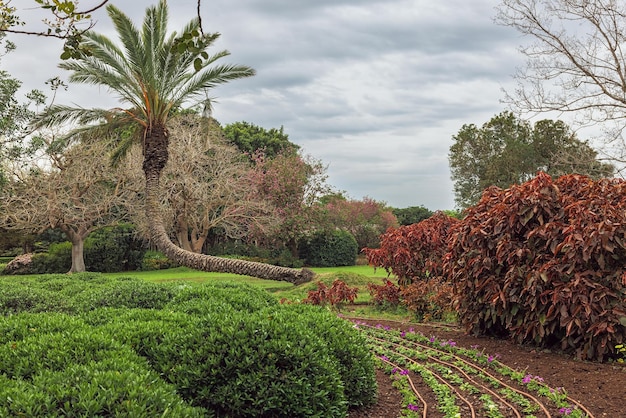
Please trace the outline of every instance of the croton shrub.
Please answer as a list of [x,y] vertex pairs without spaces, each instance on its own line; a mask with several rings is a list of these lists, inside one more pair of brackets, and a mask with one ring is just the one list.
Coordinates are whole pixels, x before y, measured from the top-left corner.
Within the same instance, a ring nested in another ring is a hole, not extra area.
[[558,348],[584,359],[602,360],[612,355],[616,345],[625,342],[626,328],[626,182],[618,179],[593,180],[581,175],[566,175],[555,180],[543,173],[523,184],[504,190],[494,187],[487,189],[477,205],[468,209],[466,216],[451,236],[443,270],[453,284],[459,320],[471,333],[511,337],[520,343],[529,342],[540,346]]
[[446,253],[447,243],[451,230],[459,220],[437,211],[433,216],[418,223],[406,226],[401,226],[397,228],[390,228],[382,235],[380,248],[374,249],[367,248],[363,250],[367,257],[370,265],[384,268],[389,273],[393,273],[398,279],[400,285],[408,285],[416,281],[442,277],[443,257]]
[[370,265],[384,268],[388,273],[392,273],[398,278],[398,287],[388,281],[383,285],[370,284],[368,288],[375,304],[380,305],[396,305],[400,302],[420,319],[441,319],[445,313],[452,310],[451,287],[443,271],[443,259],[447,251],[448,240],[459,220],[437,211],[433,216],[415,224],[390,229],[382,235],[380,248],[364,250]]

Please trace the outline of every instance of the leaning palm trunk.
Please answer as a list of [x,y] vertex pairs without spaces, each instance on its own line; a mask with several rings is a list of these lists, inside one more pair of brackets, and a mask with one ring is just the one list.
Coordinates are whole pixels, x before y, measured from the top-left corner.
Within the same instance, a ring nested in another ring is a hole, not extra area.
[[175,245],[170,239],[165,227],[159,208],[159,186],[160,174],[168,159],[167,151],[168,134],[166,129],[154,127],[146,138],[144,145],[144,161],[143,168],[146,180],[145,191],[145,206],[152,242],[169,258],[184,266],[203,271],[230,273],[256,277],[264,279],[285,281],[296,284],[304,283],[311,280],[315,274],[310,270],[306,269],[301,270],[276,266],[268,264],[235,259],[230,259],[194,253],[183,249]]

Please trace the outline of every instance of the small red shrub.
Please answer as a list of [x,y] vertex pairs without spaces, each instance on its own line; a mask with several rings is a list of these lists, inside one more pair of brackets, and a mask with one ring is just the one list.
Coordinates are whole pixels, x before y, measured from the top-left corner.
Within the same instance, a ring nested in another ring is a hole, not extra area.
[[443,274],[443,258],[447,250],[448,240],[459,220],[451,217],[441,212],[437,212],[431,217],[416,224],[388,229],[381,237],[381,247],[377,249],[365,248],[364,251],[371,265],[384,268],[389,273],[393,273],[398,279],[399,285],[407,285],[419,280],[428,280],[432,278],[441,278]]
[[432,280],[427,282],[423,281],[415,282],[407,286],[401,288],[400,292],[403,302],[407,307],[407,309],[423,320],[442,319],[447,312],[454,312],[453,303],[453,290],[451,284],[437,280]]
[[357,296],[358,292],[358,288],[356,287],[352,288],[346,285],[346,283],[340,280],[334,280],[330,288],[320,281],[317,284],[319,290],[312,290],[308,292],[308,296],[302,302],[317,305],[324,305],[329,304],[335,308],[339,308],[344,302],[353,303]]
[[368,283],[367,287],[372,298],[373,303],[378,306],[382,306],[386,305],[397,306],[400,302],[400,288],[387,279],[384,285],[377,285],[372,283]]

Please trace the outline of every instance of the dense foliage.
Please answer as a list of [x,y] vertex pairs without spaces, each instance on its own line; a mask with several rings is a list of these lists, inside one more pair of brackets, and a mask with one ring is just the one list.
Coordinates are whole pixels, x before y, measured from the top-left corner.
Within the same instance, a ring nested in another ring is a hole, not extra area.
[[297,153],[300,147],[290,141],[282,126],[278,129],[275,128],[267,129],[245,121],[240,121],[226,125],[223,129],[223,134],[227,141],[233,144],[242,152],[252,156],[259,150],[267,157],[271,159],[282,153],[292,154]]
[[307,304],[318,305],[328,305],[338,309],[345,303],[354,303],[358,293],[358,288],[356,287],[350,288],[343,280],[335,279],[329,288],[324,282],[320,281],[317,284],[317,290],[309,290],[307,297],[302,302]]
[[416,281],[442,277],[443,257],[446,253],[448,239],[458,219],[449,216],[441,212],[437,212],[429,218],[418,223],[389,230],[380,237],[381,242],[380,249],[364,249],[370,264],[377,267],[383,267],[388,273],[392,273],[397,277],[400,284],[407,285]]
[[305,416],[344,417],[348,407],[368,404],[374,401],[376,393],[373,360],[364,339],[349,323],[318,307],[281,305],[267,292],[250,286],[222,283],[197,286],[154,284],[128,278],[110,279],[93,272],[68,276],[47,276],[37,279],[13,278],[0,281],[0,363],[4,367],[0,379],[0,416],[45,417],[61,413],[65,416],[100,416],[104,415],[186,417],[229,416],[248,417],[282,417]]
[[585,142],[577,138],[576,134],[562,121],[542,120],[533,125],[519,118],[510,112],[503,112],[484,124],[480,128],[473,124],[463,126],[453,138],[454,142],[450,148],[449,159],[452,177],[454,184],[455,201],[460,208],[466,208],[475,204],[479,199],[484,189],[493,185],[503,188],[529,180],[540,170],[555,176],[573,173],[585,174],[595,178],[599,178],[613,175],[614,167],[597,159],[597,153]]
[[377,247],[379,243],[379,236],[389,228],[398,226],[398,222],[392,211],[384,202],[380,202],[368,197],[358,200],[347,199],[340,194],[326,196],[325,202],[319,202],[323,204],[324,222],[328,228],[337,228],[345,230],[351,233],[356,240],[359,250],[368,247]]
[[409,225],[413,224],[418,223],[428,218],[433,215],[433,212],[427,208],[423,206],[413,206],[405,208],[393,208],[392,213],[396,216],[397,220],[400,225]]
[[303,259],[306,265],[318,267],[325,267],[348,266],[355,265],[358,252],[358,245],[351,233],[341,230],[336,230],[332,231],[320,231],[315,233],[311,236],[300,240],[299,249],[300,258]]
[[[105,227],[91,233],[84,242],[84,252],[86,271],[111,272],[132,271],[142,269],[146,250],[144,241],[137,236],[134,227],[129,224],[122,224],[115,226]],[[47,253],[35,254],[28,269],[21,272],[28,274],[64,273],[69,271],[72,265],[72,244],[68,241],[50,244]]]
[[546,347],[556,347],[586,359],[602,359],[611,354],[616,344],[623,343],[626,330],[626,181],[615,179],[593,180],[581,175],[567,175],[554,180],[541,172],[535,179],[505,190],[493,187],[485,191],[479,203],[470,209],[452,237],[445,269],[453,284],[460,321],[472,333],[509,336],[520,342],[529,342]]

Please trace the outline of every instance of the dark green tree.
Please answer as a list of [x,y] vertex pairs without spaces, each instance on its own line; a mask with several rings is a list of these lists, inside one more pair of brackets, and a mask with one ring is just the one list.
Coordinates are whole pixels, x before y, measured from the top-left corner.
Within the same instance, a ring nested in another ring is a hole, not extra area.
[[463,126],[453,138],[454,142],[450,148],[449,159],[452,179],[454,183],[455,201],[458,207],[462,209],[472,206],[478,201],[484,189],[493,185],[504,188],[532,179],[540,170],[555,176],[571,173],[583,174],[595,178],[612,176],[615,170],[612,165],[598,161],[596,152],[586,142],[579,140],[569,127],[563,121],[541,120],[534,125],[520,119],[510,112],[504,112],[494,117],[480,128],[473,124]]
[[414,224],[426,219],[433,215],[433,212],[425,207],[420,205],[421,206],[415,206],[404,208],[393,208],[392,211],[396,217],[400,225],[403,226]]
[[289,141],[288,136],[284,131],[282,126],[278,129],[272,128],[268,130],[262,127],[246,122],[242,121],[226,125],[223,129],[224,135],[229,142],[236,146],[243,152],[249,155],[261,150],[267,158],[273,158],[280,153],[295,153],[299,150],[299,146]]
[[119,160],[135,141],[141,144],[143,153],[143,170],[145,177],[145,208],[152,242],[171,259],[182,265],[205,271],[219,271],[270,279],[298,282],[310,279],[313,272],[278,267],[260,263],[214,257],[185,251],[171,242],[160,212],[160,176],[168,161],[170,136],[167,125],[170,116],[189,101],[206,101],[207,91],[223,83],[254,75],[254,69],[240,65],[215,64],[218,60],[230,54],[226,50],[210,55],[207,51],[219,37],[219,33],[201,34],[199,18],[192,19],[177,33],[197,35],[197,39],[192,49],[174,33],[167,34],[168,8],[165,0],[160,0],[157,5],[147,8],[142,28],[138,29],[128,17],[112,4],[106,7],[121,42],[120,46],[104,35],[89,31],[81,38],[90,54],[62,62],[60,67],[70,71],[70,82],[91,84],[103,87],[115,93],[127,107],[110,109],[89,109],[54,105],[40,119],[41,127],[76,122],[85,129],[112,130],[124,126],[133,133],[121,141],[116,155]]

